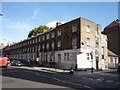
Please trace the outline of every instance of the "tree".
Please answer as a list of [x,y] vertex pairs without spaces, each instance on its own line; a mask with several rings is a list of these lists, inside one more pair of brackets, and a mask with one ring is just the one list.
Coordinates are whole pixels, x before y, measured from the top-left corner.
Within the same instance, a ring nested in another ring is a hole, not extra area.
[[35,36],[40,33],[43,33],[43,30],[49,30],[49,27],[48,27],[44,25],[40,25],[39,27],[33,29],[29,32],[28,37],[29,38],[33,36]]

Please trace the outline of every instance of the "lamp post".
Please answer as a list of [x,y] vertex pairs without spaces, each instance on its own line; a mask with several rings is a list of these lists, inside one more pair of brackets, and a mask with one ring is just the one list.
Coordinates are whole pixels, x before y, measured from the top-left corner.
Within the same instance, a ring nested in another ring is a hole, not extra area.
[[90,52],[91,58],[91,73],[93,73],[93,68],[94,70],[93,65],[93,51]]

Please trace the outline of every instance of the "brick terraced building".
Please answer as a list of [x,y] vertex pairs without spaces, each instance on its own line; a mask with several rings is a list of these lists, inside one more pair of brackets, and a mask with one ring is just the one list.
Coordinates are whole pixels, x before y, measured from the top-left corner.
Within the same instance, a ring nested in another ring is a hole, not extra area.
[[107,35],[108,39],[108,49],[112,51],[114,53],[119,56],[119,64],[120,62],[120,20],[118,19],[116,20],[115,20],[105,27],[103,33]]
[[102,35],[101,32],[101,25],[95,23],[86,19],[80,17],[76,19],[71,21],[64,24],[57,23],[55,28],[40,34],[34,37],[24,40],[13,45],[7,46],[9,47],[4,48],[3,52],[4,54],[12,59],[19,59],[23,61],[31,60],[32,61],[38,60],[39,64],[41,64],[45,66],[47,66],[52,62],[56,64],[54,65],[58,68],[62,68],[66,69],[75,68],[81,69],[94,67],[96,69],[107,69],[107,67],[108,63],[106,63],[108,59],[107,44],[107,39],[106,35]]

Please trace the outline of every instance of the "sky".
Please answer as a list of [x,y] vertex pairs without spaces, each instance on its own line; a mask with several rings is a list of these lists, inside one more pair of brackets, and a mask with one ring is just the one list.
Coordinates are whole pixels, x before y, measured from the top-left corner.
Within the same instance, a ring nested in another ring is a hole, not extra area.
[[[77,18],[82,17],[89,20],[101,25],[102,27],[102,29],[113,21],[117,19],[118,17],[118,2],[2,2],[2,6],[0,9],[2,9],[2,12],[0,12],[1,13],[3,13],[2,20],[2,39],[0,39],[0,42],[2,42],[6,44],[8,43],[17,42],[26,39],[29,32],[33,28],[37,27],[41,25],[46,25],[52,27],[54,27],[56,22],[60,22],[63,23],[68,22]],[[1,3],[0,5],[1,7]]]

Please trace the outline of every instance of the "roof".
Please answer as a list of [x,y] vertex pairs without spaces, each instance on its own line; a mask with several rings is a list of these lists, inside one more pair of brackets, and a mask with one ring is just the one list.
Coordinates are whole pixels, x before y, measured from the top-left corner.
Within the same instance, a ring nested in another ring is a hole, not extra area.
[[120,27],[120,20],[118,19],[115,20],[104,28],[104,31],[109,31],[110,29],[108,28],[119,27]]
[[113,56],[118,57],[118,55],[117,55],[111,51],[109,49],[108,51],[108,56]]

